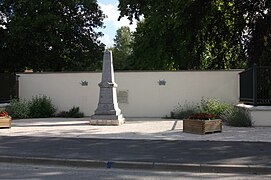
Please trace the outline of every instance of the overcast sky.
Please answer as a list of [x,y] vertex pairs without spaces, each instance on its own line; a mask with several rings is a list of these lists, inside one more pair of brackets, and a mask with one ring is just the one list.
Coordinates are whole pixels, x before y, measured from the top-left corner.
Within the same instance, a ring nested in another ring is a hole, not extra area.
[[118,22],[119,12],[117,9],[118,4],[118,0],[97,0],[98,4],[100,5],[101,9],[107,16],[108,17],[104,19],[104,26],[107,26],[103,29],[98,29],[103,32],[104,36],[101,39],[101,41],[109,47],[113,46],[114,43],[113,40],[116,34],[116,30],[120,28],[122,26],[129,26],[132,32],[133,31],[134,31],[136,27],[136,26],[135,22],[133,25],[129,25],[129,20],[126,19],[128,18],[123,18],[119,21]]

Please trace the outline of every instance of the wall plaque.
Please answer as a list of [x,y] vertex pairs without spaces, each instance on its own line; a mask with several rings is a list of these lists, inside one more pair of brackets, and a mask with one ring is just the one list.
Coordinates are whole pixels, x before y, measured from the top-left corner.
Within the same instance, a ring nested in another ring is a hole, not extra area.
[[117,95],[118,103],[128,103],[128,90],[119,90],[121,91],[117,91]]

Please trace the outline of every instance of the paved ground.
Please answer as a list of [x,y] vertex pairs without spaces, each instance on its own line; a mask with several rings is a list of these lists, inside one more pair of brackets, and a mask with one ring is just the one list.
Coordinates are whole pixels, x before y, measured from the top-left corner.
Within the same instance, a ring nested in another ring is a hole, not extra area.
[[58,118],[53,118],[51,119],[31,119],[13,120],[12,129],[0,129],[0,136],[31,136],[60,137],[81,138],[124,139],[140,139],[163,140],[191,140],[222,141],[241,141],[264,142],[271,142],[271,127],[236,128],[236,127],[223,126],[223,132],[205,135],[200,135],[185,133],[182,130],[182,121],[180,120],[149,118],[128,118],[125,124],[120,126],[92,126],[88,123],[89,118],[74,119]]
[[218,133],[205,135],[195,135],[182,132],[182,121],[154,119],[128,119],[127,123],[121,126],[89,126],[87,117],[83,119],[40,119],[14,120],[11,129],[0,129],[0,162],[24,162],[58,164],[101,167],[110,167],[153,169],[185,170],[201,172],[240,172],[263,173],[271,173],[271,127],[241,128],[235,128],[224,126],[222,133]]
[[145,170],[125,169],[114,169],[92,168],[76,167],[54,166],[52,165],[48,166],[40,165],[22,164],[24,165],[18,164],[0,163],[0,179],[3,180],[123,180],[121,179],[130,180],[141,180],[139,179],[148,180],[211,180],[215,179],[220,180],[270,180],[271,175],[255,175],[249,174],[227,173],[197,173],[193,172],[163,171],[149,171]]

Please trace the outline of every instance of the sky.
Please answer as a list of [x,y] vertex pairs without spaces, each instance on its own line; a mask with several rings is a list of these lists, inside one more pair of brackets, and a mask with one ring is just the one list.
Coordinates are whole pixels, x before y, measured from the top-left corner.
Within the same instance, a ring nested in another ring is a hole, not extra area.
[[131,31],[135,31],[136,25],[136,23],[129,25],[129,21],[128,19],[124,17],[119,21],[118,22],[119,12],[117,7],[118,5],[118,0],[97,0],[98,3],[101,8],[101,9],[106,16],[107,14],[107,18],[104,19],[104,26],[106,26],[106,27],[102,29],[98,29],[98,31],[101,31],[104,35],[100,40],[108,47],[112,47],[114,43],[114,41],[113,40],[116,34],[116,30],[120,28],[122,26],[129,26]]

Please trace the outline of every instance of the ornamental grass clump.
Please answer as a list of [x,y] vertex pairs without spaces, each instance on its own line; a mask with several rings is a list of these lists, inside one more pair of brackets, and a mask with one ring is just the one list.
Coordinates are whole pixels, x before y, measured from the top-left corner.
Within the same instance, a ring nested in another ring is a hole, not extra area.
[[253,126],[253,121],[252,123],[251,117],[248,111],[245,109],[237,107],[233,107],[232,105],[232,107],[228,109],[221,115],[221,120],[222,118],[224,122],[230,126],[239,127],[249,127]]
[[185,102],[185,104],[183,106],[179,104],[178,105],[171,113],[171,118],[176,119],[185,119],[192,115],[200,112],[200,109],[198,105],[195,105],[192,103]]

